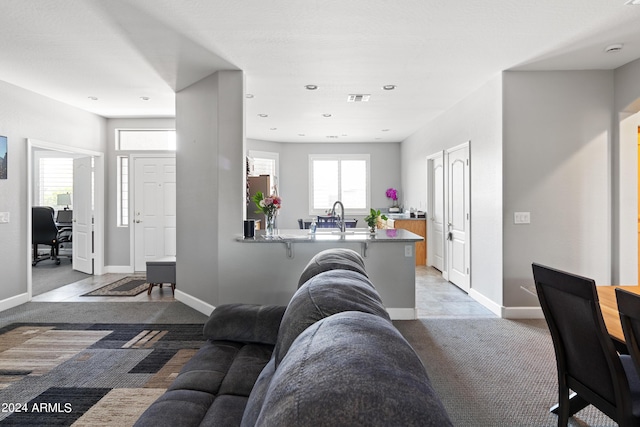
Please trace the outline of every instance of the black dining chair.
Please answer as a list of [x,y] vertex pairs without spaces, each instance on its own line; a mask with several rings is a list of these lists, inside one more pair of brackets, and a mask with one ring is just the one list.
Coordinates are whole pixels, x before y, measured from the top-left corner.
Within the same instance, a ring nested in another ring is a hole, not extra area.
[[640,295],[630,292],[620,288],[616,288],[615,291],[618,309],[627,349],[635,365],[637,371],[640,372]]
[[[567,426],[569,417],[591,404],[622,426],[640,426],[640,380],[634,364],[629,355],[619,355],[606,329],[599,304],[594,280],[533,263],[533,274],[538,298],[552,338],[557,361],[559,403],[552,411],[558,414],[558,426],[562,427]],[[570,396],[569,390],[575,392]]]

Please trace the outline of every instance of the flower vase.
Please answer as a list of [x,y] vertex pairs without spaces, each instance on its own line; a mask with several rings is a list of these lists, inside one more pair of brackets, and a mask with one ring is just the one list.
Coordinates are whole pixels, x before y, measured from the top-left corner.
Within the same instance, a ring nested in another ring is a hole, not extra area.
[[266,215],[266,221],[265,234],[267,237],[271,237],[274,235],[275,217],[274,215]]

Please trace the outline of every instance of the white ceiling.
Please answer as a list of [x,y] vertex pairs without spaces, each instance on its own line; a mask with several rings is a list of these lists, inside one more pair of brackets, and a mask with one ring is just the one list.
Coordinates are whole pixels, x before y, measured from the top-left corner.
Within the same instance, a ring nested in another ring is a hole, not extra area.
[[[0,79],[106,117],[166,117],[175,115],[174,92],[220,69],[241,69],[246,74],[246,110],[246,133],[249,138],[289,142],[390,142],[403,140],[435,116],[444,111],[505,69],[613,69],[640,57],[640,6],[625,5],[625,0],[545,0],[528,1],[502,0],[323,0],[1,0],[0,5]],[[371,94],[369,103],[347,103],[348,94]],[[624,43],[623,51],[606,54],[603,48],[612,43]],[[381,90],[387,84],[397,85],[396,91]],[[305,90],[307,83],[320,86],[314,91]]]

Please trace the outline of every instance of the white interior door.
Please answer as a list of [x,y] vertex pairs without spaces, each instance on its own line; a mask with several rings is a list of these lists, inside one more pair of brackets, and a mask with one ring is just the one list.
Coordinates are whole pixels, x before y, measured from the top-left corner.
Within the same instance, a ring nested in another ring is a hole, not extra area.
[[445,236],[444,217],[445,213],[444,196],[444,156],[442,152],[428,158],[428,172],[429,170],[428,185],[429,192],[428,213],[428,264],[443,272],[445,271]]
[[134,271],[146,271],[146,261],[176,255],[176,176],[175,157],[163,157],[159,158],[134,158],[134,199],[133,208],[134,246]]
[[73,216],[72,239],[72,269],[93,275],[93,219],[92,196],[93,189],[92,168],[92,157],[74,158],[73,165]]
[[470,232],[470,182],[469,147],[468,143],[447,151],[447,264],[448,280],[467,292],[470,288],[470,246],[469,242]]

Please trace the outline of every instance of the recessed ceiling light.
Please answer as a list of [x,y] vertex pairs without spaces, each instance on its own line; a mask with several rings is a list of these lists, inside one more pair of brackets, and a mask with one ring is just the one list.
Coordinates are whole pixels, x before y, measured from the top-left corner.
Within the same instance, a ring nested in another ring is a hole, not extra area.
[[254,95],[252,94],[246,94],[246,98],[247,98],[251,99],[249,98],[254,98]]
[[325,113],[321,115],[326,118],[332,117],[332,114],[328,113]]
[[97,101],[98,99],[98,98],[94,96],[90,96],[87,98],[93,101]]
[[619,52],[620,51],[623,49],[623,44],[621,43],[616,43],[618,44],[613,44],[606,47],[604,50],[607,53]]
[[273,131],[277,130],[277,128],[276,127],[272,127],[272,128],[269,129]]
[[302,136],[300,137],[305,136],[307,135],[303,133],[299,133],[298,136]]
[[268,117],[268,114],[258,114],[258,116],[264,118]]
[[336,139],[339,137],[336,135],[327,135],[326,137],[330,139]]
[[313,84],[308,84],[310,85],[305,85],[305,89],[310,90],[317,90],[318,88],[318,86]]
[[144,101],[149,101],[150,99],[149,97],[145,96],[141,96],[140,99]]
[[381,88],[383,88],[383,90],[388,90],[386,91],[393,90],[396,88],[396,85],[385,85]]
[[387,132],[391,130],[389,129],[383,129],[380,131],[385,132]]

